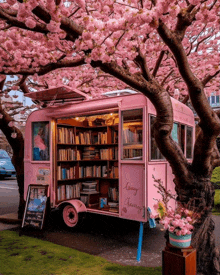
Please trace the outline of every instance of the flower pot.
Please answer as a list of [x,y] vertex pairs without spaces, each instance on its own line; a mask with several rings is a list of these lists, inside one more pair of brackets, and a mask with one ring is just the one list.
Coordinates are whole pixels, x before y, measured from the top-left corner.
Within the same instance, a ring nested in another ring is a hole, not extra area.
[[186,248],[190,246],[191,242],[191,240],[192,234],[190,234],[182,236],[178,236],[170,232],[169,233],[169,241],[171,245],[179,248]]

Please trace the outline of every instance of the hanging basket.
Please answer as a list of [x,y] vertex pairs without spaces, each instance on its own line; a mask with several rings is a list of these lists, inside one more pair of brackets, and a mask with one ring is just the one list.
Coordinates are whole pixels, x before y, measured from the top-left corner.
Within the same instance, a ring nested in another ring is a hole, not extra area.
[[192,234],[190,234],[182,236],[178,236],[170,232],[169,233],[169,241],[171,245],[179,248],[186,248],[190,246],[191,244],[191,242]]

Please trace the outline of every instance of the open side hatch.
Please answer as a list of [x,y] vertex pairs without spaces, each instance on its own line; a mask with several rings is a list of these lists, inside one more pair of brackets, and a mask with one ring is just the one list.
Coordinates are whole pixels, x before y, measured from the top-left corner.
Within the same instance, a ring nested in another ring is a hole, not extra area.
[[74,91],[70,88],[66,86],[62,86],[56,88],[48,89],[44,90],[25,94],[25,96],[30,98],[34,101],[37,101],[42,102],[46,104],[50,104],[52,105],[67,102],[78,102],[86,100],[91,99],[91,97],[84,93],[76,89],[74,89]]

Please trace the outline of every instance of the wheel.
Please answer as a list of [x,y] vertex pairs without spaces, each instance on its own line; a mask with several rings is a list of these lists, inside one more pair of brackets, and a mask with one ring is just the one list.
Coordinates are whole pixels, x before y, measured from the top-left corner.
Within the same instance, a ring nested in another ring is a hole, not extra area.
[[71,205],[66,205],[63,209],[62,213],[63,219],[64,222],[66,226],[70,227],[74,227],[78,224],[79,218],[79,216],[75,208]]

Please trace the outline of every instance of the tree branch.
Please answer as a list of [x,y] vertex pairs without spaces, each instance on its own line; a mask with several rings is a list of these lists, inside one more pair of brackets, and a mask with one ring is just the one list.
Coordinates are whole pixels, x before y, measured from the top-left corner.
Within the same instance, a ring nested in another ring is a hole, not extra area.
[[0,18],[7,20],[7,23],[9,23],[14,26],[17,27],[27,30],[31,30],[31,31],[43,33],[45,34],[49,32],[46,27],[46,24],[40,23],[36,23],[36,27],[35,27],[31,29],[26,26],[25,23],[22,22],[17,20],[16,17],[12,16],[7,13],[7,11],[0,7]]
[[2,76],[2,79],[0,81],[0,91],[2,91],[2,89],[3,89],[6,78],[6,76]]
[[136,60],[134,60],[141,69],[143,77],[148,81],[149,81],[152,77],[149,71],[146,63],[146,59],[144,53],[143,55],[139,49],[138,50],[138,54],[135,59]]
[[217,72],[213,75],[207,75],[202,81],[203,86],[205,87],[207,83],[215,77],[220,73],[220,70],[216,71]]
[[161,37],[165,43],[171,50],[176,60],[179,71],[186,84],[188,88],[189,95],[193,106],[201,120],[200,125],[202,129],[201,133],[198,137],[195,146],[194,155],[194,159],[192,165],[195,173],[203,171],[204,174],[209,174],[211,155],[215,141],[217,136],[220,132],[220,122],[218,118],[211,108],[208,102],[205,94],[203,88],[203,83],[198,80],[194,75],[191,70],[188,62],[187,57],[180,40],[181,36],[169,30],[162,21],[159,21],[158,32]]
[[33,75],[36,73],[40,76],[47,74],[47,73],[60,68],[75,67],[85,64],[86,64],[83,57],[80,59],[72,61],[68,60],[63,60],[59,61],[56,63],[50,63],[44,66],[39,69],[35,68],[26,69],[22,69],[16,72],[11,71],[7,71],[7,73],[2,72],[0,73],[9,75],[7,74],[15,75],[20,74],[24,76]]
[[155,77],[160,66],[164,56],[165,52],[164,50],[162,51],[161,52],[159,56],[154,69],[152,75]]

